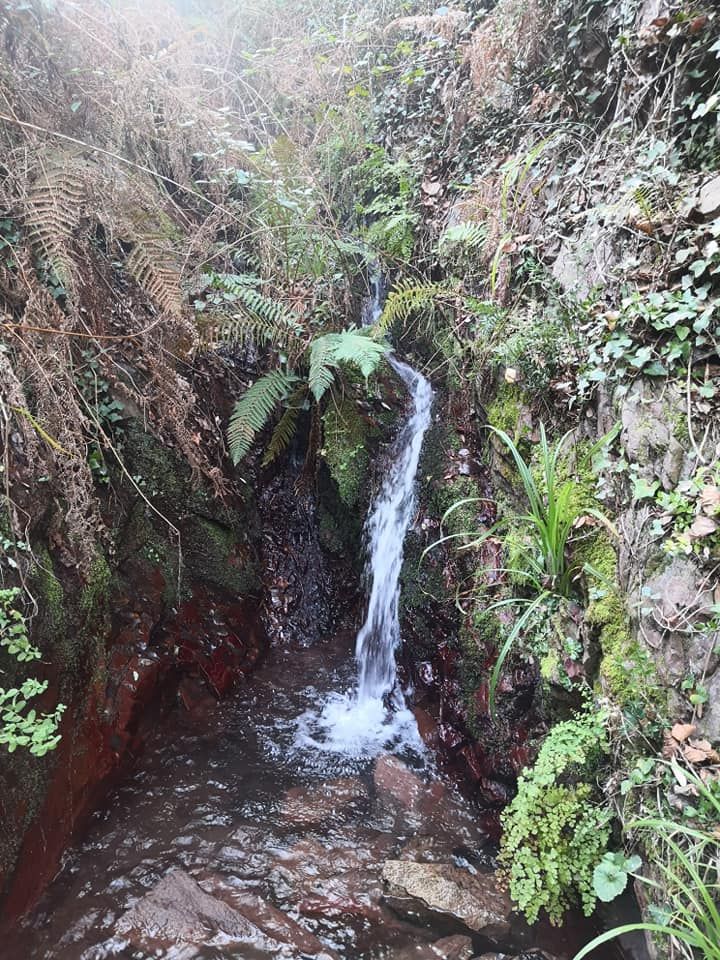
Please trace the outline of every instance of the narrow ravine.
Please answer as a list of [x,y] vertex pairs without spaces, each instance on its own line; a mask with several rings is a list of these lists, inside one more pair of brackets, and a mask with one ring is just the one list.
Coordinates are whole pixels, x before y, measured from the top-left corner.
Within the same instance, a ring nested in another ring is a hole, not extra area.
[[[388,753],[357,758],[297,745],[295,720],[331,691],[355,688],[351,637],[340,637],[311,649],[278,649],[243,692],[201,714],[178,713],[154,736],[137,771],[97,813],[84,841],[68,854],[62,871],[34,915],[6,942],[0,956],[38,960],[99,960],[108,956],[139,960],[153,956],[171,960],[268,957],[423,958],[428,945],[453,933],[466,958],[483,952],[499,942],[507,954],[534,943],[520,921],[505,915],[506,901],[495,893],[496,882],[490,870],[492,853],[473,809],[455,786],[427,761],[422,771],[413,760]],[[420,913],[418,901],[399,896],[390,906],[384,900],[383,865],[399,862],[448,865],[448,872],[461,870],[487,917],[490,937],[472,931],[448,913]],[[571,955],[568,930],[546,935],[556,956]],[[199,902],[195,881],[211,896]]]
[[[37,911],[6,944],[4,956],[52,960],[100,960],[104,958],[267,958],[470,958],[493,948],[516,954],[549,942],[543,931],[531,931],[514,914],[493,870],[493,852],[475,811],[424,746],[396,671],[395,654],[400,642],[398,599],[404,540],[415,510],[415,477],[425,432],[430,422],[433,396],[429,381],[405,363],[392,358],[391,365],[408,388],[412,407],[401,429],[367,523],[370,583],[367,617],[356,638],[354,660],[350,636],[331,638],[310,648],[276,647],[263,667],[234,698],[189,714],[177,713],[154,735],[136,772],[96,815],[84,841],[67,855],[63,869]],[[572,955],[568,930],[550,937],[554,956]]]

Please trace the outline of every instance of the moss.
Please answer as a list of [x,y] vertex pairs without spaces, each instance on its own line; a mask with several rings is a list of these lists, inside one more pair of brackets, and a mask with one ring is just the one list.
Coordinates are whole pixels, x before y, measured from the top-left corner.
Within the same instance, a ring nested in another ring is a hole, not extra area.
[[598,631],[602,655],[600,663],[600,679],[605,689],[621,708],[626,709],[649,702],[660,708],[667,700],[660,686],[652,660],[632,634],[624,597],[616,581],[617,571],[617,554],[605,531],[596,534],[585,546],[583,559],[586,564],[599,574],[598,582],[593,591],[594,595],[586,611],[586,622]]
[[47,649],[62,639],[68,628],[68,615],[64,590],[56,575],[52,558],[46,546],[42,544],[34,550],[38,562],[33,572],[32,589],[37,598],[39,610],[38,621],[35,629],[42,646]]
[[561,666],[559,654],[555,648],[550,648],[540,662],[540,674],[542,679],[547,683],[551,683],[555,682],[559,674]]
[[81,592],[79,602],[79,609],[86,620],[94,618],[101,613],[101,606],[107,598],[107,592],[112,576],[110,568],[104,555],[98,553],[92,562],[86,582]]
[[459,669],[459,675],[469,731],[478,739],[487,733],[478,726],[476,691],[483,681],[488,680],[489,674],[487,661],[488,651],[497,648],[502,627],[495,613],[488,613],[483,610],[476,610],[473,614],[472,619],[464,622],[460,630],[461,659]]
[[195,516],[183,532],[184,557],[186,568],[183,573],[183,579],[202,581],[236,596],[245,596],[258,592],[260,585],[259,574],[254,556],[239,539],[235,531],[215,521]]
[[[458,617],[455,605],[455,588],[446,581],[446,565],[450,558],[456,572],[455,583],[461,582],[471,571],[464,568],[463,561],[452,547],[439,547],[421,561],[422,554],[426,547],[440,536],[440,523],[447,510],[459,501],[480,496],[478,486],[472,477],[462,476],[447,477],[448,451],[459,449],[459,438],[445,423],[434,421],[428,429],[418,470],[418,497],[425,520],[423,533],[410,530],[405,545],[405,556],[401,577],[401,617],[414,634],[415,652],[420,660],[434,649],[439,631],[446,627],[447,635],[456,635]],[[471,532],[477,528],[477,503],[467,503],[452,512],[443,525],[443,534]],[[439,603],[444,613],[439,615]]]
[[525,415],[522,392],[517,386],[503,382],[499,387],[494,398],[488,406],[486,412],[488,424],[507,433],[520,448],[524,447],[530,435],[530,425]]
[[370,465],[369,443],[380,434],[378,428],[361,415],[356,403],[347,398],[328,408],[323,417],[324,435],[323,457],[328,467],[330,474],[337,486],[340,498],[347,508],[354,509],[362,500],[367,485]]

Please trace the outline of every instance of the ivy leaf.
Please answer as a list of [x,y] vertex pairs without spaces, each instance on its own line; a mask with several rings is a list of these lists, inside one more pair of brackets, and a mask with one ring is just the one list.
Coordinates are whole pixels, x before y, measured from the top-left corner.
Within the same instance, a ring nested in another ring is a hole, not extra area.
[[633,500],[640,500],[654,497],[659,487],[659,481],[649,482],[641,477],[633,477]]

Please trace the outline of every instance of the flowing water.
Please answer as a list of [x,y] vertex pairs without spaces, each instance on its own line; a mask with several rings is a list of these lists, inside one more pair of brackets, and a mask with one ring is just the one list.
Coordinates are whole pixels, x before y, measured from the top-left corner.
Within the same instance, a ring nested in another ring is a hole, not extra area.
[[[272,650],[265,664],[233,698],[190,714],[177,710],[154,734],[137,769],[96,815],[82,842],[67,854],[63,868],[35,913],[0,945],[0,957],[10,960],[151,960],[291,958],[416,960],[484,953],[491,945],[478,934],[463,954],[434,953],[428,945],[450,932],[446,917],[408,917],[389,907],[383,895],[383,863],[389,859],[447,863],[473,874],[488,869],[492,854],[477,813],[452,781],[439,771],[421,741],[412,711],[397,683],[395,653],[399,641],[398,584],[405,535],[415,511],[414,482],[424,434],[431,419],[432,391],[425,378],[394,358],[391,364],[408,389],[412,404],[368,520],[370,590],[366,620],[356,638],[354,662],[351,637],[333,637],[308,649],[290,645]],[[543,942],[539,932],[521,934],[520,922],[513,922],[507,952]],[[556,958],[572,955],[565,930],[549,939]]]
[[397,748],[402,744],[406,750],[423,751],[413,716],[397,683],[395,654],[400,641],[399,608],[399,579],[402,565],[404,540],[415,511],[415,479],[424,436],[430,423],[433,394],[430,384],[417,370],[391,356],[389,362],[408,389],[413,407],[397,438],[395,451],[368,520],[370,590],[366,620],[358,634],[356,643],[357,687],[349,692],[332,691],[319,709],[313,708],[298,719],[298,741],[322,750],[351,755],[373,756],[383,749]]

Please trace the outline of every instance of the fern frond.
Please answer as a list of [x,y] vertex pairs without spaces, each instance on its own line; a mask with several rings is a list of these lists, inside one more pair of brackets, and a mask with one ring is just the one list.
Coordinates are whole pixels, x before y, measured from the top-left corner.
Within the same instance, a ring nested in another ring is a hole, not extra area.
[[269,465],[283,452],[287,449],[295,433],[297,422],[306,388],[303,386],[293,394],[285,411],[274,429],[261,463],[263,467]]
[[232,461],[236,464],[247,454],[257,434],[266,425],[277,405],[287,397],[298,381],[298,377],[292,373],[279,370],[273,370],[252,384],[235,404],[231,415],[227,432],[227,438]]
[[653,185],[644,183],[637,186],[633,192],[633,198],[638,207],[645,218],[650,221],[656,219],[660,205],[660,193],[657,187]]
[[211,314],[203,321],[202,338],[206,346],[243,343],[251,339],[263,344],[268,343],[284,346],[301,337],[303,330],[297,314],[287,308],[281,303],[258,292],[252,283],[257,284],[258,280],[247,275],[217,274],[213,276],[213,287],[221,291],[230,303],[238,303],[243,310],[229,315],[221,311]]
[[126,268],[140,286],[162,311],[177,316],[183,313],[183,299],[180,284],[180,272],[173,253],[164,239],[150,235],[133,237],[134,247],[126,262]]
[[409,280],[400,282],[388,296],[381,315],[376,326],[376,330],[381,333],[387,333],[396,323],[405,328],[412,314],[424,310],[434,313],[437,299],[441,294],[448,292],[447,287],[439,283],[426,283],[416,284]]
[[330,333],[314,339],[310,348],[310,365],[308,381],[309,387],[316,401],[320,402],[326,390],[333,384],[337,363],[335,355],[337,334]]
[[371,332],[351,329],[338,333],[326,334],[313,340],[310,350],[309,388],[318,403],[326,391],[333,383],[337,367],[343,365],[355,366],[365,378],[369,377],[377,368],[389,348],[386,344],[373,339]]
[[30,243],[36,254],[44,258],[50,270],[67,291],[71,292],[75,284],[75,273],[74,262],[69,249],[73,234],[81,219],[87,194],[87,174],[81,164],[68,157],[64,157],[57,163],[46,162],[30,189],[25,203],[24,220]]
[[449,247],[460,246],[467,250],[477,249],[483,245],[487,238],[487,229],[484,224],[468,221],[446,228],[440,237],[438,243],[438,253],[446,252]]
[[348,364],[355,366],[366,379],[376,370],[389,348],[386,343],[373,339],[371,330],[356,330],[352,328],[335,335],[335,362],[341,365]]

